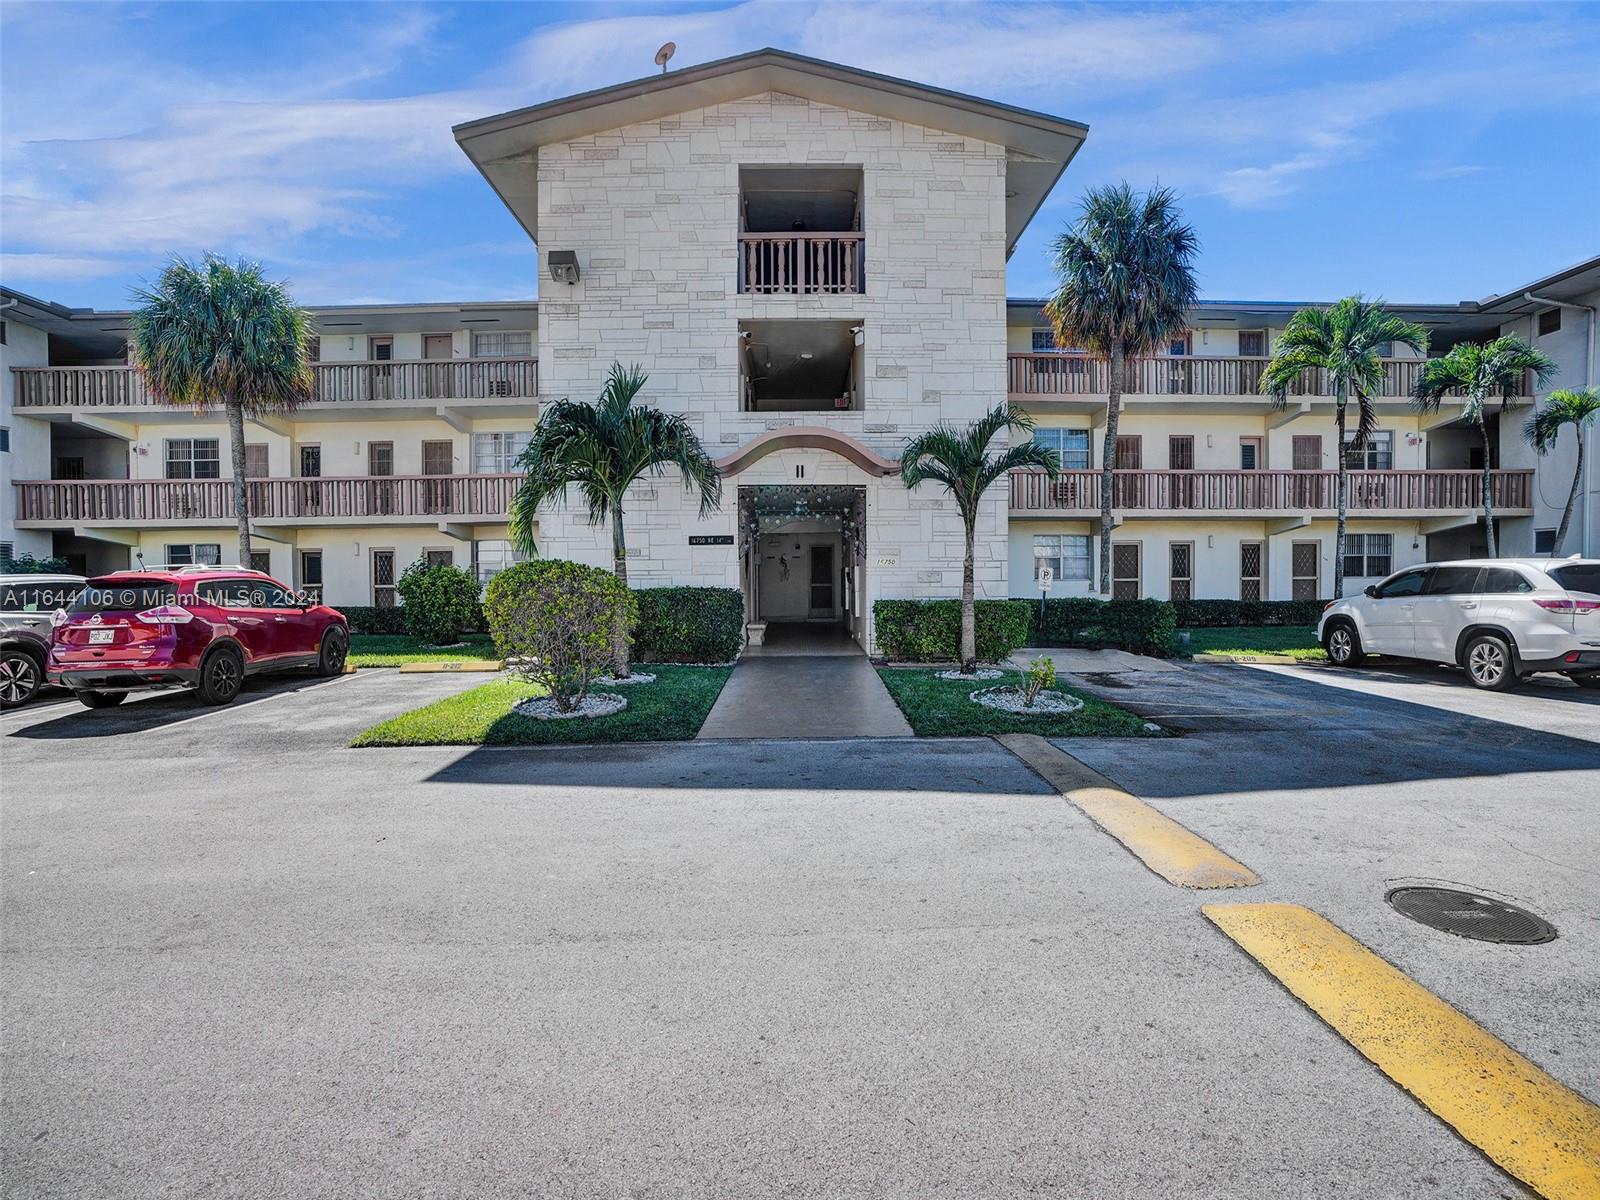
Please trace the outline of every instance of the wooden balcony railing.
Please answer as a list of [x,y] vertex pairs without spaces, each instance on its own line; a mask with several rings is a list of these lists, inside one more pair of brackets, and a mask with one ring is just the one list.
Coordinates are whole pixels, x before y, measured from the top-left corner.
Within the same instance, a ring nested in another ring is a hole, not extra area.
[[[1334,512],[1337,506],[1337,471],[1195,471],[1115,470],[1113,506],[1117,511],[1182,512]],[[1482,474],[1477,470],[1350,471],[1348,504],[1351,512],[1381,512],[1471,511],[1482,507]],[[1042,471],[1013,471],[1010,477],[1010,506],[1013,511],[1099,513],[1102,475],[1099,471],[1063,470],[1053,484]],[[1532,471],[1492,471],[1493,505],[1500,512],[1530,509]]]
[[[1130,360],[1124,367],[1124,393],[1132,395],[1212,396],[1256,396],[1269,359],[1262,357],[1160,356]],[[1109,391],[1110,369],[1107,360],[1079,354],[1008,354],[1009,393],[1014,396],[1104,396]],[[1408,359],[1385,359],[1382,398],[1404,398],[1410,395],[1424,360]],[[1305,371],[1289,393],[1295,396],[1318,397],[1333,394],[1323,371]]]
[[835,233],[740,233],[738,290],[742,293],[765,294],[855,294],[864,291],[863,259],[864,235],[857,232]]
[[[375,402],[406,400],[475,400],[536,397],[538,393],[537,358],[497,358],[491,359],[325,363],[313,364],[317,402]],[[64,406],[100,408],[152,407],[141,373],[129,366],[75,367],[13,368],[15,408]]]
[[[514,474],[435,476],[385,476],[251,479],[246,487],[252,521],[275,522],[325,518],[418,517],[503,517],[522,476]],[[216,480],[146,480],[16,481],[18,522],[121,524],[234,520],[232,480]]]

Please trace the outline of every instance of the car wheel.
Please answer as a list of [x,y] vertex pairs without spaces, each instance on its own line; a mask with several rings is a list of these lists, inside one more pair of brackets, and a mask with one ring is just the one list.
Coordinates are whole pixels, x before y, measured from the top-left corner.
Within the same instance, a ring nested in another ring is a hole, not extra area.
[[323,677],[337,676],[344,672],[348,651],[348,637],[340,628],[334,627],[328,629],[323,636],[319,653],[318,672]]
[[1323,647],[1330,661],[1339,667],[1352,667],[1360,664],[1366,656],[1361,646],[1358,632],[1350,621],[1340,620],[1329,624],[1323,637]]
[[43,672],[37,658],[21,649],[6,649],[0,656],[0,708],[9,708],[26,704],[35,696],[43,681]]
[[128,693],[119,691],[113,692],[99,692],[84,690],[80,690],[75,693],[77,699],[85,706],[92,709],[110,708],[120,704],[126,699]]
[[1567,675],[1571,681],[1581,687],[1589,689],[1600,689],[1600,673]]
[[231,647],[223,647],[211,652],[202,662],[195,692],[196,698],[203,704],[217,706],[229,704],[235,699],[242,687],[243,675],[243,661],[239,652]]
[[1462,664],[1474,686],[1487,690],[1509,690],[1519,682],[1510,645],[1504,637],[1492,634],[1484,634],[1472,638],[1465,647]]

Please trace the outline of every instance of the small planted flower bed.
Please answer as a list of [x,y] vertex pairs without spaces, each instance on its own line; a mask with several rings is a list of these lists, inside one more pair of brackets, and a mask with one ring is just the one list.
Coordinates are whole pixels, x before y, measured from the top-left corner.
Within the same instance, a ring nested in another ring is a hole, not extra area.
[[1031,709],[1022,702],[1027,679],[1022,672],[1003,671],[991,686],[975,689],[970,678],[941,678],[944,672],[929,669],[881,667],[878,674],[918,736],[983,736],[1006,733],[1036,733],[1046,737],[1081,736],[1118,737],[1164,736],[1135,714],[1062,685],[1038,690]]

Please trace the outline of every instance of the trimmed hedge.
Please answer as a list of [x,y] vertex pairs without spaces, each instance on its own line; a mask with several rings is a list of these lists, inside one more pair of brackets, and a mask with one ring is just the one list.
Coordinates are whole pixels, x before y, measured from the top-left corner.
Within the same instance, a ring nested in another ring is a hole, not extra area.
[[351,634],[398,635],[407,635],[409,631],[405,615],[399,606],[385,608],[369,606],[340,605],[335,607],[347,617]]
[[744,597],[738,588],[677,586],[637,589],[633,592],[638,604],[638,621],[633,634],[633,656],[644,662],[716,663],[734,660],[743,645]]
[[[877,646],[887,660],[916,662],[955,661],[959,658],[961,603],[959,599],[877,600],[873,606]],[[1026,600],[979,600],[975,602],[976,651],[979,661],[998,662],[1028,643],[1031,603]]]
[[397,581],[396,588],[410,633],[426,644],[448,645],[458,641],[461,634],[481,626],[483,614],[479,599],[481,588],[472,571],[446,564],[430,564],[424,557],[409,565]]
[[1176,650],[1176,616],[1173,603],[1151,599],[1105,601],[1087,597],[1045,599],[1042,615],[1038,602],[1029,602],[1031,631],[1028,644],[1041,647],[1117,648],[1148,655],[1171,656]]
[[1328,600],[1313,600],[1246,601],[1222,599],[1218,600],[1191,600],[1174,602],[1178,627],[1296,626],[1316,625]]

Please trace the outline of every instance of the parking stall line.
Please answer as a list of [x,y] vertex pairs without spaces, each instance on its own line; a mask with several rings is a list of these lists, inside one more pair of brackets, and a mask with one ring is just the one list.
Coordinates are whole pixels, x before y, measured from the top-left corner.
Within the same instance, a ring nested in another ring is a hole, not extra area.
[[1318,913],[1299,905],[1282,903],[1215,903],[1202,906],[1206,917],[1362,1055],[1500,1167],[1548,1200],[1593,1200],[1600,1195],[1600,1108],[1550,1075]]

